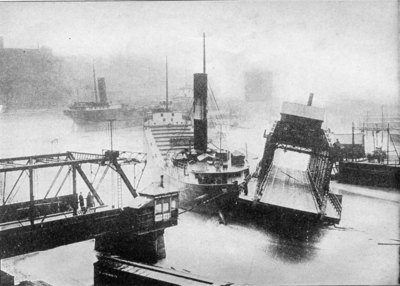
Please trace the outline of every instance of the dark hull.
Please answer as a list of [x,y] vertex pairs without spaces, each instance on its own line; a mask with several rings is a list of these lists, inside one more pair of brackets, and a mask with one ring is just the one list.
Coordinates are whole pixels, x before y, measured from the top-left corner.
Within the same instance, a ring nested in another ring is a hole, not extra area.
[[228,211],[235,205],[239,194],[239,190],[237,185],[229,184],[212,185],[190,184],[180,181],[172,177],[166,176],[166,184],[179,191],[180,208],[187,210],[212,214],[222,211]]
[[287,226],[291,227],[297,225],[301,226],[311,224],[309,225],[318,224],[325,220],[323,220],[320,214],[305,212],[294,209],[286,208],[274,205],[258,204],[248,201],[238,200],[238,207],[235,211],[235,216],[242,218],[246,218],[250,217],[260,221],[263,224],[274,225]]
[[132,109],[125,109],[123,108],[113,109],[108,109],[78,110],[70,109],[64,111],[64,114],[72,119],[76,124],[81,125],[87,125],[97,123],[101,123],[106,122],[111,120],[118,122],[126,122],[128,126],[133,126],[142,124],[142,114],[140,111]]
[[[144,147],[148,154],[148,163],[154,170],[158,170],[159,174],[164,174],[164,186],[174,191],[179,191],[179,202],[180,208],[191,211],[212,214],[228,210],[235,205],[239,195],[239,189],[237,185],[232,183],[226,184],[200,184],[195,181],[185,180],[186,179],[173,176],[174,172],[169,172],[169,170],[161,167],[163,162],[159,160],[160,156],[156,145],[152,144],[150,138],[147,138],[146,133],[145,133]],[[164,167],[167,168],[175,168],[173,167]]]
[[346,162],[344,161],[339,163],[339,168],[338,181],[341,183],[370,186],[383,187],[393,188],[400,189],[400,165],[394,166],[380,164],[357,162]]

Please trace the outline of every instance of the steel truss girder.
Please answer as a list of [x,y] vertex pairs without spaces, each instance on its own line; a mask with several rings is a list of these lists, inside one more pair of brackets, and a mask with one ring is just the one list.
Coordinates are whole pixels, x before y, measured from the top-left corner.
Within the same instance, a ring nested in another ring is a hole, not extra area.
[[[85,153],[73,152],[67,152],[65,153],[49,154],[8,158],[0,159],[0,169],[0,173],[15,171],[56,167],[68,165],[75,165],[88,163],[99,164],[104,164],[111,159],[107,157],[107,153],[103,155]],[[130,164],[145,163],[146,157],[146,153],[136,153],[138,158],[134,157],[119,157],[111,158],[122,164]],[[20,162],[27,160],[29,162]],[[1,169],[1,165],[5,166]]]

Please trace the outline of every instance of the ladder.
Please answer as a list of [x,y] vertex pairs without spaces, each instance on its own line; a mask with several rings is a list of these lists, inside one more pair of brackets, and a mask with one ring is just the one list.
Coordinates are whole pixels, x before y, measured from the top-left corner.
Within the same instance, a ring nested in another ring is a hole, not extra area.
[[118,208],[122,208],[122,178],[119,176],[117,176],[117,206]]

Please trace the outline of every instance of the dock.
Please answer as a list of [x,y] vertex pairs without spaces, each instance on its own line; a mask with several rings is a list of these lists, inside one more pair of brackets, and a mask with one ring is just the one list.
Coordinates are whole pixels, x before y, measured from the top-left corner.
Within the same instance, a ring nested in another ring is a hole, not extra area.
[[234,285],[233,283],[227,282],[217,281],[187,272],[170,269],[124,260],[116,257],[106,256],[100,256],[98,261],[94,263],[94,286],[113,285],[165,285],[191,285],[195,286],[208,285]]

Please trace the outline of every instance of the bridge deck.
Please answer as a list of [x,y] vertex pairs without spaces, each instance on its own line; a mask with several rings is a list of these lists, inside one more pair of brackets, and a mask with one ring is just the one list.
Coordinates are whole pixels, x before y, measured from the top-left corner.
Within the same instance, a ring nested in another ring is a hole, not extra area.
[[[248,183],[248,194],[241,193],[239,197],[239,202],[245,205],[257,205],[260,207],[276,206],[280,207],[304,212],[317,215],[318,211],[317,203],[314,197],[308,177],[305,171],[296,170],[288,168],[284,168],[272,165],[270,174],[263,186],[263,192],[261,197],[256,193],[257,189],[257,178],[252,178]],[[332,201],[328,197],[326,205],[324,220],[338,223],[341,217],[340,213],[335,207]]]
[[[71,211],[66,211],[68,212],[57,213],[46,216],[42,216],[34,218],[33,220],[34,224],[41,224],[44,222],[55,221],[73,217],[73,212]],[[13,221],[2,223],[0,225],[0,234],[2,230],[16,229],[26,226],[30,226],[31,224],[28,218],[23,220],[17,221]],[[99,206],[87,209],[88,210],[84,213],[83,214],[82,210],[78,210],[78,215],[89,215],[94,213],[105,212],[112,210],[114,210],[111,206],[103,205],[104,206]]]
[[285,208],[297,210],[310,213],[318,214],[318,206],[313,194],[311,184],[305,171],[297,170],[273,165],[263,186],[260,202],[270,205],[273,205]]

